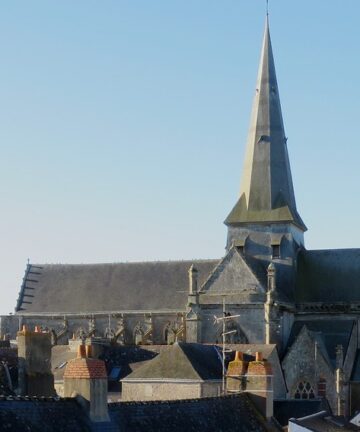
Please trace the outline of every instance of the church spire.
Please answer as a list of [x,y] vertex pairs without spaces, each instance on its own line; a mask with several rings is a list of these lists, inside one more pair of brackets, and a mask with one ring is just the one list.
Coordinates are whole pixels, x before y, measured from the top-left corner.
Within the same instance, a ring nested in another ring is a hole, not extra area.
[[266,19],[261,57],[248,137],[247,146],[240,192],[240,198],[224,223],[230,225],[240,225],[246,223],[254,223],[258,222],[269,223],[292,222],[305,232],[306,228],[297,211],[289,161],[287,149],[287,140],[284,129],[278,86],[277,82],[269,28],[268,15]]

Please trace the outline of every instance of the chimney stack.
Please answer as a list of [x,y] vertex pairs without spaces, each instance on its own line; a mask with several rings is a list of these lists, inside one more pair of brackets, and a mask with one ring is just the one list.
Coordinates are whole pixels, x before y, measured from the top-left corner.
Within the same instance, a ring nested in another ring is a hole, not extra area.
[[262,352],[256,352],[254,361],[249,362],[246,378],[247,383],[246,390],[250,397],[261,413],[269,420],[273,415],[273,375],[271,366],[269,362],[263,358]]
[[248,362],[244,361],[244,357],[242,352],[236,351],[235,355],[235,359],[229,363],[227,371],[226,389],[228,393],[236,393],[240,392],[245,391],[246,386],[246,382],[245,377],[247,370],[248,366]]
[[108,388],[106,367],[104,361],[91,358],[91,346],[80,345],[78,348],[78,357],[69,361],[66,367],[64,375],[64,397],[80,397],[88,409],[90,419],[94,422],[104,422],[109,421],[107,398],[107,392]]
[[54,378],[51,371],[51,334],[48,332],[41,332],[40,326],[35,326],[35,331],[31,331],[24,325],[21,331],[17,332],[19,375],[19,389],[20,395],[39,396],[55,396],[54,382]]

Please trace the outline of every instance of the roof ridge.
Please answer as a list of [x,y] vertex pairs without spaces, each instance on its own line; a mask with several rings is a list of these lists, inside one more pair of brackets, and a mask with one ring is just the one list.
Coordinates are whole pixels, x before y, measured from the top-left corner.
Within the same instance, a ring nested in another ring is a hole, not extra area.
[[222,258],[216,258],[200,259],[193,258],[195,259],[167,260],[143,261],[128,261],[108,262],[86,263],[65,263],[61,262],[57,263],[34,263],[29,265],[34,266],[92,266],[113,265],[118,265],[147,264],[170,263],[190,263],[194,262],[199,263],[209,263],[214,261],[218,261]]

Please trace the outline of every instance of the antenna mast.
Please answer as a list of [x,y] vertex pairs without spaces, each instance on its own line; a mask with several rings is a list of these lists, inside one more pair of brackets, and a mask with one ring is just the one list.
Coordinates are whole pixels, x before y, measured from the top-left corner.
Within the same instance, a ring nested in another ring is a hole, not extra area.
[[226,312],[225,295],[223,295],[223,315],[222,317],[218,317],[214,316],[214,324],[216,324],[220,322],[222,322],[222,392],[225,396],[226,390],[225,381],[226,371],[225,362],[226,356],[226,352],[230,352],[226,348],[226,337],[228,334],[232,334],[237,332],[237,330],[234,330],[226,331],[226,321],[228,321],[232,319],[241,316],[239,315],[227,315]]

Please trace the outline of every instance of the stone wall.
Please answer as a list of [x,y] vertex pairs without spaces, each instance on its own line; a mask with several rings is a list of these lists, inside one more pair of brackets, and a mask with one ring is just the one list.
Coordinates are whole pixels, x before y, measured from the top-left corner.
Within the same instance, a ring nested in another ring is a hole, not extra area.
[[334,371],[332,367],[324,356],[321,348],[317,342],[312,338],[306,328],[303,328],[298,337],[284,358],[282,365],[288,389],[288,397],[293,398],[300,382],[305,384],[309,383],[314,393],[314,397],[318,397],[318,386],[321,381],[326,383],[326,396],[334,413],[337,413],[337,402],[335,378]]
[[[122,400],[127,401],[158,400],[166,400],[189,399],[202,397],[202,383],[198,382],[191,382],[171,381],[172,382],[156,381],[148,382],[144,380],[143,382],[137,382],[123,381],[122,386]],[[207,387],[205,391],[207,395],[210,394],[212,390]]]

